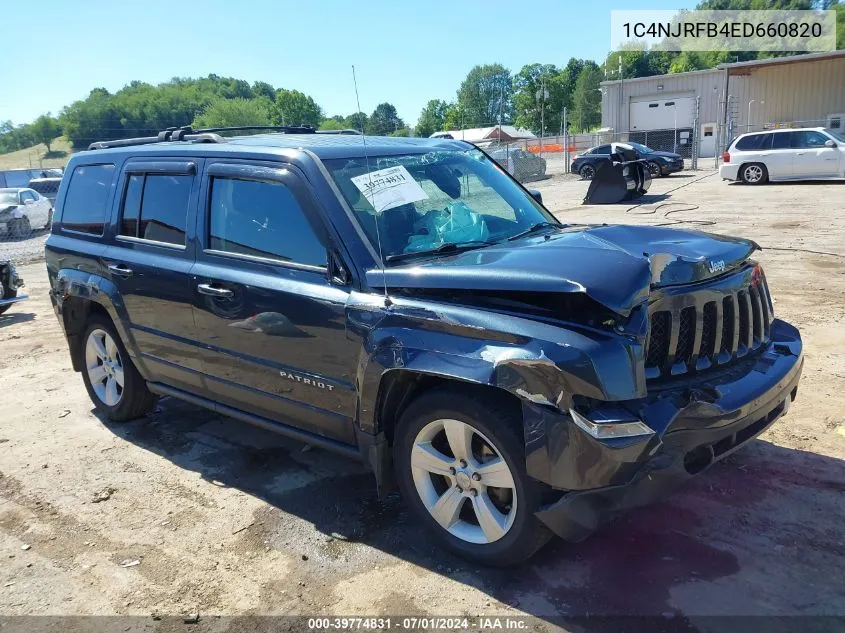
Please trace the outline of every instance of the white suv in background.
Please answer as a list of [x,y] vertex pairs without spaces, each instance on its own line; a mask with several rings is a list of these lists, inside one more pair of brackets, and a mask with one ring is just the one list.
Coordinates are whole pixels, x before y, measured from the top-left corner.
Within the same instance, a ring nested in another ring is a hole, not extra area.
[[736,138],[723,155],[723,163],[720,168],[720,176],[726,180],[740,180],[748,184],[761,184],[767,181],[814,179],[834,179],[845,178],[845,137],[841,132],[819,127],[761,132],[744,134]]

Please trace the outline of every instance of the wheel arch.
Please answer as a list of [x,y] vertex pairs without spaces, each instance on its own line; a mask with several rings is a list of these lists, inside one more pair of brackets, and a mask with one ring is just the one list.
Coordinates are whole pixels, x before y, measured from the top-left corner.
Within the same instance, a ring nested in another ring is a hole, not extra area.
[[74,371],[81,371],[83,366],[81,355],[84,343],[82,339],[88,322],[92,313],[101,314],[110,320],[132,359],[136,359],[134,340],[130,337],[122,319],[123,304],[116,286],[106,278],[79,270],[62,269],[57,272],[51,294],[67,338]]

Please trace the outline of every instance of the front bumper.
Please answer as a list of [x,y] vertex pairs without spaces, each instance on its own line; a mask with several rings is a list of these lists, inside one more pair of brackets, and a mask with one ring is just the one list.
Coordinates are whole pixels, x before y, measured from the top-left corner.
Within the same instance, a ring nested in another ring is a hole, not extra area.
[[660,165],[661,171],[662,174],[666,175],[683,171],[684,167],[683,161],[675,163],[668,163]]
[[544,412],[539,416],[526,405],[526,438],[531,428],[539,439],[538,424],[542,424],[545,437],[542,446],[527,444],[528,474],[566,493],[559,500],[540,509],[536,514],[552,531],[568,541],[580,541],[617,514],[654,501],[759,435],[787,411],[796,394],[803,365],[802,344],[798,330],[783,321],[772,322],[772,341],[764,352],[722,370],[691,377],[650,393],[648,398],[626,407],[654,431],[655,435],[607,440],[596,440],[577,428],[568,415]]

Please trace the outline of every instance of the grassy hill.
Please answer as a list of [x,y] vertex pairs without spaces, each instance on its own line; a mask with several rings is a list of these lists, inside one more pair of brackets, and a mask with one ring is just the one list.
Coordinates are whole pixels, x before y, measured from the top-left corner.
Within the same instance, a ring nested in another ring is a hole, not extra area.
[[71,154],[70,145],[64,137],[58,137],[51,145],[51,154],[47,157],[46,145],[41,144],[6,154],[0,154],[0,169],[51,167],[60,167],[65,165],[69,159]]

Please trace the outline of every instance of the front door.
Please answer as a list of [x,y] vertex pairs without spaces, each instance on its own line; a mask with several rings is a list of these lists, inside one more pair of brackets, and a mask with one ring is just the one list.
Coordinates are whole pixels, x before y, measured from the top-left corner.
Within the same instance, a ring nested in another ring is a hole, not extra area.
[[836,147],[829,147],[824,144],[829,140],[827,136],[818,131],[810,130],[792,131],[792,147],[795,153],[793,165],[793,175],[797,178],[830,177],[837,176],[840,169],[840,150]]
[[203,183],[198,233],[202,247],[196,258],[193,293],[197,327],[204,356],[204,370],[208,387],[218,402],[256,415],[348,443],[354,443],[352,422],[355,406],[353,386],[358,346],[346,337],[345,312],[350,289],[328,278],[328,240],[325,223],[304,183],[293,169],[270,163],[261,166],[233,161],[209,163]]
[[127,329],[136,358],[150,380],[163,382],[174,387],[197,393],[202,393],[200,354],[194,341],[195,329],[193,314],[190,270],[195,258],[188,218],[193,218],[199,187],[200,160],[155,159],[128,162],[121,177],[116,218],[112,230],[114,237],[104,256],[108,275],[119,291],[122,303],[117,309]]

